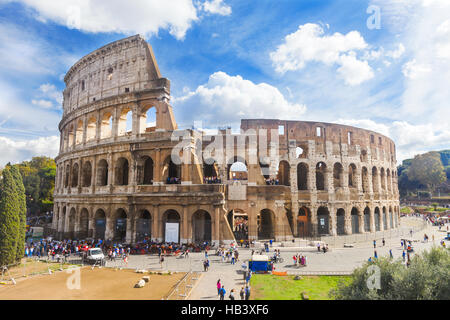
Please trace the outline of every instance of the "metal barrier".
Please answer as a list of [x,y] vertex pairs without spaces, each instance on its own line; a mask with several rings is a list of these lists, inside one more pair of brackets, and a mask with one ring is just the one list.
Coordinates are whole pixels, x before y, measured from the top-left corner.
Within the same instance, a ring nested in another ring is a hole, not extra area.
[[187,299],[188,296],[193,288],[195,282],[199,280],[201,274],[202,273],[193,271],[189,271],[175,286],[169,293],[169,294],[162,299],[163,300],[183,300]]

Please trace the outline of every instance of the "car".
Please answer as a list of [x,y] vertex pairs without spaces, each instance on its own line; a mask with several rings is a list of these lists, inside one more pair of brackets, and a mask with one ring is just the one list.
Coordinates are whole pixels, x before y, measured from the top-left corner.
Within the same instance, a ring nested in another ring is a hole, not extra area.
[[105,257],[102,250],[99,248],[90,248],[84,253],[83,258],[83,262],[88,264],[92,264],[99,263],[102,265],[106,264],[105,263]]

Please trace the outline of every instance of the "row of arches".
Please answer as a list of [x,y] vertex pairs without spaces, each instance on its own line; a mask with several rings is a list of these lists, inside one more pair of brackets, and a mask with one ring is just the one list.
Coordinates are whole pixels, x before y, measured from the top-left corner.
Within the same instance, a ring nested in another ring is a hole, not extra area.
[[[61,135],[62,137],[61,152],[66,151],[71,148],[82,143],[95,141],[99,139],[105,139],[113,137],[115,134],[117,137],[130,135],[134,132],[142,134],[155,131],[156,125],[156,115],[157,111],[155,106],[148,105],[144,107],[135,114],[135,111],[129,106],[122,107],[115,118],[115,114],[113,110],[106,110],[101,113],[87,115],[82,119],[77,119],[67,125]],[[137,124],[139,128],[134,128]],[[115,133],[115,128],[117,128]]]

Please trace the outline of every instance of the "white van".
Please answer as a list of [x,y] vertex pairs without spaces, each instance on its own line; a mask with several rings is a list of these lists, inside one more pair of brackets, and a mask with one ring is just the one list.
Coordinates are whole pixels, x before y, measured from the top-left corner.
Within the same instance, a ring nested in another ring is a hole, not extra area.
[[103,265],[105,264],[105,257],[101,249],[99,248],[89,248],[87,252],[86,251],[83,257],[83,262],[90,264],[95,264],[93,263],[100,262],[102,266]]

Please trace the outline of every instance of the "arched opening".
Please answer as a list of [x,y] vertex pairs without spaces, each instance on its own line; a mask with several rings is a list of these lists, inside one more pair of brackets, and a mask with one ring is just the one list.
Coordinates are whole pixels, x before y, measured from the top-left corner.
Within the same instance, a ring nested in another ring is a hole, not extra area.
[[132,117],[132,113],[131,108],[127,107],[123,108],[120,114],[118,121],[118,136],[120,136],[131,135],[132,131],[132,122],[133,124]]
[[82,143],[83,141],[83,121],[80,119],[77,123],[76,133],[75,140],[75,144],[77,145]]
[[351,211],[351,218],[352,234],[356,234],[360,232],[359,227],[359,212],[357,208],[355,207],[353,207]]
[[354,164],[350,164],[348,170],[349,170],[348,175],[348,184],[349,188],[356,188],[357,186],[357,178],[356,174],[357,170],[356,166]]
[[98,239],[105,239],[106,223],[106,216],[105,212],[101,209],[98,209],[95,214],[94,218],[95,226],[95,238]]
[[378,175],[378,171],[376,167],[373,167],[372,170],[372,178],[373,192],[379,192]]
[[305,153],[303,149],[300,147],[296,147],[296,158],[303,158],[305,157]]
[[108,164],[106,160],[105,159],[101,159],[98,163],[97,168],[97,185],[100,186],[104,186],[108,185]]
[[143,170],[144,170],[143,179],[143,184],[146,185],[152,185],[153,183],[153,173],[154,163],[151,157],[145,157],[144,165]]
[[390,227],[391,229],[394,228],[393,214],[392,209],[390,206],[389,211],[389,215]]
[[367,206],[364,210],[364,231],[366,232],[370,232],[370,208],[368,207]]
[[141,114],[140,117],[140,133],[147,133],[154,132],[156,129],[156,107],[152,106],[148,106],[143,109]]
[[78,163],[75,163],[72,168],[72,182],[71,186],[73,187],[77,187],[78,185],[78,181],[79,167]]
[[76,212],[75,208],[72,208],[70,211],[68,225],[68,234],[66,234],[66,236],[68,239],[72,239],[74,238],[74,234],[76,217]]
[[306,190],[308,189],[307,185],[308,173],[308,168],[307,164],[303,163],[299,163],[297,167],[297,178],[298,190]]
[[180,242],[180,216],[178,212],[174,210],[171,209],[166,211],[163,215],[163,232],[164,238],[167,243],[171,242],[178,243]]
[[275,237],[275,215],[271,210],[267,209],[262,209],[264,210],[261,210],[258,216],[257,222],[258,228],[258,239],[274,239]]
[[85,208],[84,207],[81,211],[80,216],[79,233],[78,238],[81,239],[85,239],[88,237],[89,219],[89,213],[87,209]]
[[74,126],[75,125],[71,124],[68,129],[68,147],[71,148],[73,147],[74,143],[74,139],[75,131]]
[[64,185],[66,189],[69,185],[70,175],[70,167],[69,163],[66,167],[65,174],[65,178]]
[[242,210],[238,209],[233,209],[235,210],[232,210],[228,213],[227,218],[229,224],[237,241],[242,240],[248,240],[248,216],[246,212]]
[[333,169],[333,176],[334,188],[336,189],[342,187],[343,187],[343,167],[341,163],[335,163]]
[[61,229],[58,230],[64,232],[65,226],[66,214],[66,210],[67,210],[65,206],[64,206],[61,212],[60,219],[60,223]]
[[92,176],[92,167],[90,161],[88,161],[83,163],[82,176],[82,187],[89,187],[91,186]]
[[369,180],[368,171],[366,167],[363,167],[362,170],[362,186],[364,194],[369,192]]
[[[181,165],[177,164],[174,163],[171,156],[168,156],[165,161],[164,163],[163,172],[163,177],[166,181],[167,184],[180,184],[181,182],[181,169],[182,171]],[[178,157],[176,160],[177,163],[181,163],[181,161]]]
[[115,173],[115,184],[125,186],[123,185],[128,185],[129,171],[129,164],[127,159],[123,158],[119,158],[117,161]]
[[115,216],[114,227],[114,232],[113,239],[114,241],[125,242],[126,238],[127,222],[127,214],[125,210],[123,209],[118,209],[116,212]]
[[383,226],[384,230],[387,230],[388,228],[387,220],[387,216],[386,207],[383,207],[382,212],[383,210]]
[[337,234],[340,235],[344,235],[345,233],[345,210],[342,208],[341,208],[337,210],[336,218],[337,226]]
[[104,139],[112,137],[112,128],[113,118],[111,113],[109,112],[105,112],[107,113],[104,113],[102,118],[100,132],[101,139]]
[[387,180],[387,189],[390,193],[392,191],[391,189],[392,183],[391,174],[389,169],[386,170]]
[[310,210],[306,207],[301,207],[299,210],[297,220],[297,235],[300,237],[310,237],[312,232],[311,228],[310,217],[311,217]]
[[289,186],[290,186],[290,166],[288,162],[284,160],[280,162],[278,167],[277,178],[279,182],[280,185]]
[[384,168],[381,168],[380,170],[381,190],[386,190],[386,186],[385,173]]
[[317,210],[318,228],[318,234],[320,235],[329,234],[329,213],[328,208],[324,207],[319,207],[318,212]]
[[142,241],[151,239],[152,222],[152,218],[150,212],[147,210],[140,210],[136,222],[136,242],[142,242]]
[[260,157],[259,159],[259,163],[261,170],[261,174],[263,175],[267,185],[271,184],[270,177],[270,158],[268,157]]
[[325,190],[325,186],[326,170],[326,164],[322,162],[319,162],[316,166],[316,189],[319,190]]
[[241,158],[236,156],[228,162],[228,179],[231,180],[248,180],[248,173],[247,166],[245,160]]
[[211,242],[212,238],[211,216],[207,211],[201,210],[197,210],[193,215],[192,219],[193,241],[195,243]]
[[210,158],[204,161],[203,167],[203,171],[204,183],[208,183],[209,184],[214,183],[218,183],[220,179],[218,174],[218,170],[216,161],[214,159]]
[[87,124],[86,139],[86,141],[90,141],[95,140],[96,136],[97,123],[97,119],[94,117],[90,117]]
[[380,231],[381,226],[381,222],[380,211],[378,207],[376,207],[374,212],[375,226],[376,231]]

